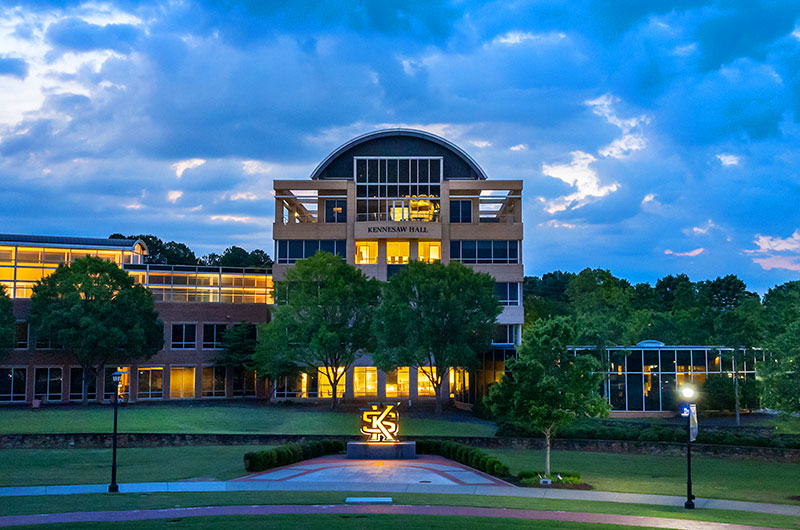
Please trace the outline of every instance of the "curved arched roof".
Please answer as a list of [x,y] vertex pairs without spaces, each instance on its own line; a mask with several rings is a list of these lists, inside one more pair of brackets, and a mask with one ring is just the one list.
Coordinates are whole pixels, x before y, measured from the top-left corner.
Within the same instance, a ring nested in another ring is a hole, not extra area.
[[[358,148],[376,140],[390,138],[400,138],[404,137],[417,139],[433,143],[455,156],[471,169],[473,174],[470,178],[485,180],[487,176],[483,170],[471,156],[453,142],[432,133],[416,129],[402,128],[388,128],[367,133],[354,138],[337,148],[321,161],[311,174],[311,179],[326,179],[326,169],[341,156]],[[428,153],[414,153],[420,156],[426,156]],[[395,153],[381,153],[381,155],[392,155]]]

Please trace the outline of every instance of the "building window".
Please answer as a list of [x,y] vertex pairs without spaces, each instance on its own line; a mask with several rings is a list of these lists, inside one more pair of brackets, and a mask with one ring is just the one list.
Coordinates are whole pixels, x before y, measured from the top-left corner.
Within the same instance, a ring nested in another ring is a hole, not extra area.
[[516,344],[517,332],[519,325],[497,325],[495,328],[495,332],[492,341],[493,344]]
[[386,385],[385,387],[386,397],[408,397],[410,385],[409,380],[409,367],[398,367],[396,370],[386,373]]
[[515,282],[496,282],[496,294],[502,306],[519,306],[519,283]]
[[170,368],[170,398],[193,398],[195,395],[195,367],[173,367]]
[[418,259],[423,262],[430,263],[441,261],[441,241],[420,241],[418,245]]
[[50,367],[41,368],[37,367],[35,370],[35,383],[34,398],[47,401],[62,401],[62,368]]
[[17,368],[0,368],[0,402],[12,402],[25,401],[27,385],[26,377],[27,369],[19,367]]
[[357,221],[429,221],[438,222],[440,201],[440,183],[442,179],[443,166],[441,157],[355,157],[354,168],[355,172]]
[[347,221],[346,210],[347,212],[346,200],[342,199],[333,200],[329,199],[325,201],[325,223],[346,223]]
[[226,324],[203,324],[203,349],[223,349],[222,339],[226,331]]
[[450,250],[450,260],[459,261],[466,264],[476,264],[480,263],[493,264],[514,264],[519,263],[519,248],[518,241],[513,240],[509,241],[503,240],[481,240],[477,241],[465,240],[452,240]]
[[[326,373],[334,374],[331,368],[319,367],[318,370],[318,396],[321,398],[331,398],[333,394],[332,386]],[[343,397],[345,390],[346,374],[344,374],[344,368],[340,367],[337,373],[341,374],[338,381],[336,391],[337,397]]]
[[232,381],[232,395],[236,397],[252,397],[256,396],[256,373],[251,370],[246,370],[240,367],[235,369],[234,369]]
[[452,200],[450,203],[450,223],[472,223],[472,200]]
[[277,262],[280,264],[294,264],[297,260],[311,257],[319,251],[328,252],[339,256],[346,260],[346,240],[276,240],[276,250]]
[[[121,367],[107,367],[105,371],[104,388],[104,400],[111,400],[116,392],[118,399],[127,400],[129,396],[130,386],[130,376],[129,367]],[[120,372],[121,376],[118,385],[113,382],[113,373],[116,371]]]
[[202,369],[202,397],[225,397],[226,393],[225,390],[226,368],[222,366],[204,366]]
[[28,349],[29,341],[29,326],[27,322],[16,322],[16,338],[15,349]]
[[163,399],[163,367],[144,367],[138,369],[138,376],[137,380],[138,390],[138,399]]
[[364,265],[377,264],[378,248],[378,241],[355,241],[356,249],[356,257],[355,261],[356,265]]
[[417,375],[418,379],[417,387],[417,393],[419,397],[428,397],[436,395],[434,386],[431,380],[431,376],[434,380],[436,377],[436,367],[424,367],[426,368],[419,367]]
[[[83,368],[79,367],[70,367],[70,373],[69,396],[70,401],[79,401],[83,399]],[[97,396],[97,379],[95,375],[90,372],[87,375],[87,400],[96,400]]]
[[386,244],[387,260],[387,264],[394,265],[404,265],[409,263],[410,257],[410,243],[407,241],[387,241]]
[[354,367],[354,397],[377,397],[377,367]]
[[172,324],[172,334],[171,349],[196,349],[196,324]]

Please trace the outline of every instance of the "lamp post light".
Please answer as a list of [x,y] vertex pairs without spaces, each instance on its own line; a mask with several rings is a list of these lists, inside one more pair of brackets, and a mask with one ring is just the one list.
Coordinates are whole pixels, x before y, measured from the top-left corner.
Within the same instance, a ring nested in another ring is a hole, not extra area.
[[111,482],[108,487],[108,493],[115,493],[119,492],[119,487],[116,480],[117,463],[116,462],[117,436],[118,401],[119,384],[121,379],[122,373],[116,370],[112,375],[112,379],[114,383],[114,392],[113,397],[114,415],[112,445],[112,467]]
[[694,509],[695,505],[694,501],[695,497],[692,492],[691,465],[691,444],[693,440],[692,423],[696,421],[696,405],[692,402],[696,394],[695,388],[691,385],[686,384],[680,388],[680,394],[684,400],[684,404],[682,408],[682,416],[687,417],[687,499],[684,505],[686,509]]

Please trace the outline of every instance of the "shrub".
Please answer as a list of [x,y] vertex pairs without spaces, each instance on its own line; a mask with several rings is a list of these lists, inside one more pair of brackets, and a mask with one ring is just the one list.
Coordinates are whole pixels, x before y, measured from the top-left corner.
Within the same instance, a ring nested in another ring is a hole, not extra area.
[[427,440],[418,441],[416,446],[418,454],[434,454],[451,459],[479,470],[488,474],[502,477],[510,475],[508,467],[499,462],[497,459],[491,457],[486,453],[477,448],[456,442],[451,441]]
[[293,443],[263,451],[249,452],[244,455],[244,461],[245,469],[249,472],[257,472],[298,462],[306,459],[329,454],[335,454],[343,452],[345,447],[345,443],[335,440],[323,440],[298,444]]

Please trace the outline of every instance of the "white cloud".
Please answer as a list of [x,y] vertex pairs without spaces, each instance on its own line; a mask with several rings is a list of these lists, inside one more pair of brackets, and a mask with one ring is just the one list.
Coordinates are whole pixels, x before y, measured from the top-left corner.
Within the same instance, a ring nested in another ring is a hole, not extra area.
[[800,272],[800,258],[784,256],[769,256],[762,258],[754,258],[753,261],[765,270],[780,269],[798,272]]
[[254,219],[252,217],[244,216],[222,215],[214,215],[209,217],[213,221],[230,222],[245,223],[250,222]]
[[528,146],[526,144],[522,143],[510,147],[509,149],[512,151],[524,151],[528,150]]
[[123,205],[124,208],[132,210],[138,210],[143,208],[143,205],[139,203],[133,202],[135,203],[131,203]]
[[242,168],[245,173],[250,175],[257,174],[267,174],[272,171],[272,167],[265,163],[260,161],[254,160],[247,160],[242,163]]
[[478,148],[485,148],[490,147],[492,146],[491,142],[483,140],[470,140],[469,143]]
[[609,94],[606,94],[592,100],[586,100],[584,103],[591,108],[593,113],[606,119],[609,123],[618,127],[625,133],[629,133],[632,129],[649,123],[650,119],[647,115],[641,115],[630,118],[624,119],[618,117],[613,109],[613,105],[621,100]]
[[492,44],[497,45],[497,44],[511,46],[521,44],[527,41],[534,41],[555,42],[565,39],[566,35],[560,32],[543,33],[537,34],[529,32],[514,31],[510,31],[503,34],[499,35],[492,40]]
[[797,39],[800,40],[800,28],[795,28],[793,32],[790,34],[793,36]]
[[704,235],[709,233],[711,229],[720,228],[709,218],[704,225],[692,227],[691,229],[687,229],[683,231],[685,234]]
[[240,192],[228,195],[227,198],[232,201],[243,200],[251,201],[254,200],[258,200],[259,196],[251,192]]
[[690,251],[684,252],[676,252],[669,249],[666,249],[664,252],[665,255],[670,255],[686,257],[694,257],[704,252],[706,249],[701,247]]
[[716,155],[722,165],[726,167],[738,165],[741,159],[739,156],[734,155],[730,154],[721,153]]
[[791,237],[786,238],[782,238],[757,234],[754,242],[758,247],[757,252],[767,252],[771,251],[784,252],[800,252],[800,230],[795,230]]
[[610,144],[600,149],[597,153],[604,157],[608,157],[617,159],[621,159],[635,151],[643,149],[646,145],[646,140],[639,134],[625,134],[620,138],[616,139]]
[[167,200],[172,203],[174,204],[178,201],[177,200],[181,198],[183,194],[183,191],[179,190],[170,190],[167,194]]
[[569,164],[551,165],[543,164],[542,171],[545,175],[558,179],[577,189],[575,192],[546,202],[545,210],[551,214],[569,209],[577,209],[589,203],[594,199],[603,197],[617,190],[619,186],[617,182],[607,185],[602,185],[596,171],[589,166],[597,160],[593,155],[580,151],[571,152],[572,160]]
[[643,198],[642,203],[654,202],[656,195],[652,193],[651,193],[649,194],[648,194]]
[[561,228],[572,229],[576,228],[576,225],[551,219],[545,223],[540,223],[539,225],[540,227]]
[[675,47],[671,52],[672,55],[677,56],[687,56],[693,54],[697,49],[697,43],[689,43],[691,44],[680,45]]
[[[790,237],[786,238],[756,234],[754,241],[758,249],[743,250],[747,254],[755,254],[760,256],[753,258],[753,262],[761,266],[763,270],[781,269],[798,272],[800,272],[800,229],[796,229]],[[787,253],[790,255],[777,255],[774,253]]]
[[177,178],[181,178],[185,171],[199,167],[206,163],[206,159],[195,158],[184,160],[175,163],[170,166],[175,172]]

